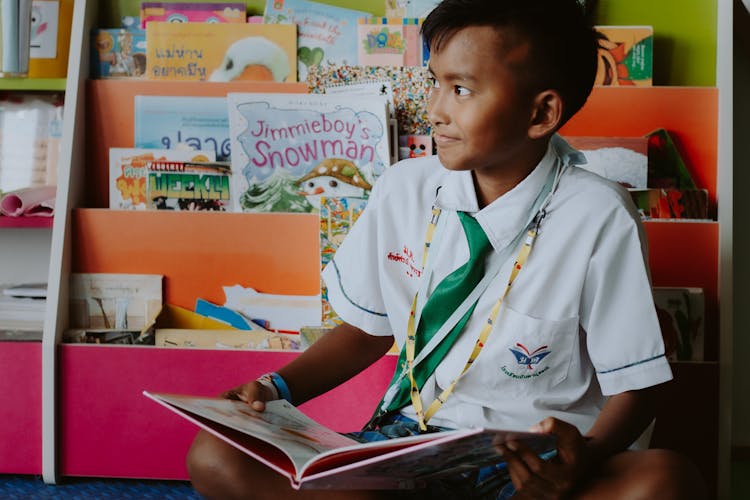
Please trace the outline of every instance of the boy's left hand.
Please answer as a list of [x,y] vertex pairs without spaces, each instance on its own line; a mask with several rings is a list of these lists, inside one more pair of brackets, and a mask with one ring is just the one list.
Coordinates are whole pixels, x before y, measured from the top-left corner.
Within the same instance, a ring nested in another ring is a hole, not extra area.
[[519,442],[509,442],[500,447],[507,464],[510,477],[517,492],[513,499],[560,499],[572,490],[589,466],[589,462],[586,451],[586,441],[575,426],[550,416],[530,429],[535,432],[551,433],[557,436],[557,455],[549,460],[543,460],[533,451]]

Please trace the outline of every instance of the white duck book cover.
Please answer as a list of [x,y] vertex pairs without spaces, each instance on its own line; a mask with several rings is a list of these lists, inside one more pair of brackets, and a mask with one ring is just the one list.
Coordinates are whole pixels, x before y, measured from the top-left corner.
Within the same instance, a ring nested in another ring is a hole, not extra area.
[[368,18],[372,15],[367,12],[305,0],[266,0],[264,15],[264,23],[273,24],[293,24],[297,26],[298,34],[298,51],[297,68],[300,81],[304,81],[310,67],[324,65],[356,64],[358,55],[357,44],[358,18]]
[[229,120],[233,192],[237,212],[313,212],[318,210],[321,196],[367,198],[375,180],[390,164],[387,96],[354,96],[307,94],[230,93],[227,97]]
[[146,75],[148,79],[227,82],[243,80],[285,82],[297,82],[297,31],[295,25],[274,25],[241,23],[187,23],[149,22],[146,27],[147,51]]

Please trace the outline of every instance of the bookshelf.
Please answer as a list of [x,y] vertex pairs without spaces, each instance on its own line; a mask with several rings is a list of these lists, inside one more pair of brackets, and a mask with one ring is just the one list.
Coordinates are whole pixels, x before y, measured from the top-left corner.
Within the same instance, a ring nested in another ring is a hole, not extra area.
[[[0,473],[25,474],[42,474],[42,396],[40,391],[42,374],[42,343],[38,341],[0,341],[0,390],[5,398],[0,406],[0,419],[4,424],[0,432]],[[53,219],[44,217],[12,217],[0,216],[0,254],[3,258],[0,262],[0,284],[47,282],[50,266]],[[64,76],[67,68],[73,0],[60,0],[57,39],[57,56],[53,59],[33,59],[29,62],[29,78],[0,78],[0,93],[16,95],[23,94],[61,94],[67,89],[67,80]]]
[[[160,410],[140,395],[141,389],[212,394],[282,363],[291,353],[256,353],[126,346],[61,345],[60,338],[67,326],[68,276],[73,272],[147,272],[152,250],[183,268],[156,266],[180,285],[167,285],[166,300],[189,308],[199,292],[194,280],[219,279],[234,271],[238,281],[252,282],[260,271],[268,272],[279,293],[302,293],[316,286],[317,267],[296,272],[294,281],[289,281],[288,262],[311,259],[312,238],[293,245],[290,259],[280,260],[259,251],[259,245],[249,242],[240,252],[223,243],[229,234],[250,233],[271,214],[109,214],[91,186],[100,185],[103,173],[91,169],[102,153],[87,138],[87,130],[106,134],[106,126],[124,131],[121,106],[107,107],[108,117],[95,114],[118,93],[118,82],[88,82],[88,33],[100,18],[109,18],[110,26],[120,15],[137,11],[135,0],[116,0],[107,12],[98,12],[100,2],[89,0],[75,3],[67,95],[71,108],[65,115],[63,157],[50,257],[48,314],[42,347],[42,466],[45,482],[55,483],[61,475],[81,475],[184,479],[183,457],[195,429],[172,420],[162,423]],[[720,497],[728,496],[731,374],[732,115],[731,82],[731,5],[719,0],[696,0],[687,8],[677,0],[664,1],[657,7],[646,0],[601,2],[600,24],[653,24],[657,35],[655,51],[667,50],[657,61],[656,87],[647,90],[598,88],[582,112],[562,132],[574,135],[641,135],[661,126],[672,130],[699,182],[709,189],[718,214],[718,221],[695,223],[649,222],[646,227],[651,243],[650,257],[655,286],[701,286],[707,290],[711,341],[709,362],[674,364],[680,384],[673,384],[660,414],[665,444],[681,449],[693,444],[671,439],[692,421],[682,413],[694,409],[683,395],[704,398],[697,419],[710,430],[699,433],[699,450],[708,450],[700,465],[709,470]],[[349,430],[366,417],[393,369],[393,358],[385,358],[353,382],[309,404],[310,414],[341,430]],[[157,237],[164,231],[195,233],[195,225],[201,226],[203,241],[181,240],[177,243]],[[152,91],[171,93],[180,86],[153,81]],[[382,1],[355,5],[382,15]],[[219,84],[205,84],[206,92],[226,92]],[[301,232],[313,231],[314,222],[303,218]],[[112,244],[112,239],[128,234],[127,245]],[[164,452],[154,452],[154,442],[168,443]],[[277,234],[287,221],[284,216],[274,222]],[[351,410],[356,418],[346,422],[340,417]],[[333,415],[332,402],[346,407]],[[258,258],[261,265],[248,265],[248,259]],[[257,8],[262,2],[251,0],[247,5]],[[135,228],[146,228],[144,239]],[[343,0],[331,4],[347,5]]]

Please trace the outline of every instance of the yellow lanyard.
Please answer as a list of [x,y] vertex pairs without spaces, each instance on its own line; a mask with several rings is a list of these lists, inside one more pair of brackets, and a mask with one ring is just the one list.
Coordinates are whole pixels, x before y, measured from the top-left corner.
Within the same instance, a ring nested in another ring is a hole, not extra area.
[[[534,243],[541,221],[547,213],[542,209],[537,214],[529,227],[526,237],[514,264],[506,287],[503,294],[495,303],[477,339],[473,350],[460,373],[442,393],[431,403],[426,412],[424,412],[421,397],[413,373],[415,354],[416,328],[415,321],[418,293],[415,294],[407,324],[407,332],[405,349],[406,353],[406,366],[411,388],[411,398],[421,431],[427,431],[426,423],[440,408],[451,394],[459,381],[476,359],[483,348],[492,330],[502,304],[519,272],[526,262]],[[422,269],[426,267],[428,251],[432,241],[437,223],[441,210],[433,206],[431,219],[427,229],[422,262]]]

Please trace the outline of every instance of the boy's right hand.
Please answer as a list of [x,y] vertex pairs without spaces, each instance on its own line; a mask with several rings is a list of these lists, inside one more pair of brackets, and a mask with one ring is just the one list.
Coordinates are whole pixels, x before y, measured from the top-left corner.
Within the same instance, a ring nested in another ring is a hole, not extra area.
[[256,380],[241,385],[222,393],[221,396],[223,398],[242,401],[248,404],[255,410],[261,412],[265,410],[266,402],[275,398],[270,389],[266,387]]

